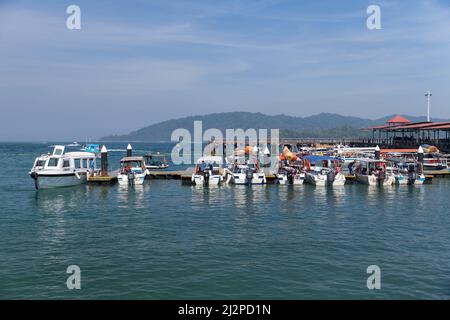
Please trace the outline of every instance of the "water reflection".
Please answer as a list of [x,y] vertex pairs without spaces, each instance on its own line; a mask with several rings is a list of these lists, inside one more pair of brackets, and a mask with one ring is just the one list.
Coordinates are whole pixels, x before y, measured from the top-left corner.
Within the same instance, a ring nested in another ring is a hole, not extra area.
[[76,186],[78,187],[63,188],[43,190],[36,191],[33,195],[33,206],[38,210],[46,214],[60,214],[69,210],[78,208],[80,200],[85,198],[85,186]]
[[119,185],[117,189],[117,202],[119,208],[130,208],[139,209],[147,207],[147,204],[145,195],[150,192],[150,184],[145,183],[142,185],[136,185],[132,186],[124,185]]
[[86,191],[85,186],[76,186],[76,187],[42,190],[36,191],[32,197],[32,207],[36,209],[30,213],[37,216],[38,222],[35,226],[36,230],[36,238],[43,243],[49,244],[49,247],[43,247],[51,251],[54,246],[58,244],[63,244],[66,239],[66,229],[70,223],[70,219],[73,219],[72,213],[76,214],[80,207],[80,203],[85,197]]
[[247,213],[252,213],[256,211],[262,207],[265,207],[270,197],[267,191],[267,187],[263,185],[254,185],[250,186],[242,185],[235,185],[230,188],[232,195],[232,200],[235,207],[239,209],[243,209],[247,210]]
[[206,187],[202,186],[192,186],[191,189],[192,192],[191,203],[192,208],[203,208],[205,205],[209,207],[220,207],[222,203],[226,202],[225,193],[227,192],[227,188],[222,186],[210,186]]
[[346,203],[348,186],[334,186],[330,188],[330,197],[332,197],[335,207],[344,207]]

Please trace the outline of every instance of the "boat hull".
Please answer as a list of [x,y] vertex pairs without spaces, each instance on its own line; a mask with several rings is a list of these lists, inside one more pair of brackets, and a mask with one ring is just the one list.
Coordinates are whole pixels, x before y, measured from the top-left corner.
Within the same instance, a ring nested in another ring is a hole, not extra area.
[[248,185],[246,184],[257,185],[264,184],[266,183],[266,179],[265,174],[261,173],[253,173],[250,180],[247,176],[247,174],[243,173],[234,173],[233,176],[233,183],[237,185]]
[[424,175],[420,175],[422,176],[419,176],[415,179],[412,180],[407,177],[403,176],[395,176],[395,183],[399,185],[423,185],[426,179]]
[[391,175],[386,176],[386,177],[383,181],[379,181],[377,177],[374,175],[364,175],[356,173],[355,175],[357,181],[364,184],[373,186],[377,185],[381,185],[386,186],[393,185],[395,181],[395,177]]
[[345,177],[342,173],[337,173],[339,174],[336,174],[335,178],[332,184],[334,186],[344,186],[346,182],[346,178]]
[[128,185],[141,185],[144,183],[145,179],[145,174],[139,173],[141,174],[134,174],[134,179],[129,179],[128,175],[126,174],[119,174],[117,177],[119,185],[123,185],[121,186]]
[[326,176],[318,174],[313,174],[309,172],[307,172],[305,178],[308,183],[314,185],[321,186],[325,186],[327,182],[327,180]]
[[301,174],[299,174],[295,175],[292,179],[292,182],[289,182],[289,180],[286,174],[278,174],[276,175],[278,183],[281,185],[293,184],[294,185],[300,185],[304,184],[305,179],[305,175]]
[[[203,175],[199,175],[197,174],[192,176],[192,181],[195,185],[200,186],[204,186],[205,184],[205,178]],[[208,185],[214,186],[218,186],[222,180],[222,176],[218,175],[211,175],[213,176],[209,176]]]
[[74,173],[62,174],[52,175],[48,174],[44,175],[36,173],[31,176],[35,181],[36,189],[47,189],[65,187],[69,187],[83,184],[87,182],[87,177],[85,173],[79,173],[78,176]]

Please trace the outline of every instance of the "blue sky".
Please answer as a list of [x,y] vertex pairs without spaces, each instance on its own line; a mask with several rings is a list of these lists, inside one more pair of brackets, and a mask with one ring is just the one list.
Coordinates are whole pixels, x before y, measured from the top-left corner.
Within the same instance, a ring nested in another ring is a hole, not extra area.
[[[232,0],[222,1],[152,0],[116,1],[20,1],[0,1],[0,140],[83,140],[113,133],[124,133],[159,121],[182,116],[236,110],[302,116],[326,112],[372,118],[394,113],[425,115],[424,91],[433,90],[432,116],[450,118],[450,2],[441,0],[379,1],[336,1]],[[366,29],[367,7],[370,3],[381,6],[382,30]],[[81,6],[81,30],[67,30],[65,23],[67,18],[66,7],[72,4]]]

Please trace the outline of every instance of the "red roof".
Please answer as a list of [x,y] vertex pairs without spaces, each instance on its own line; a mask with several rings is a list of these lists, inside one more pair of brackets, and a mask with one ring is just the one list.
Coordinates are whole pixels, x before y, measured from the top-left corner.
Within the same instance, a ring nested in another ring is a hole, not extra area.
[[420,122],[416,123],[413,123],[408,125],[394,126],[396,127],[387,128],[392,131],[402,129],[434,129],[438,127],[439,126],[446,125],[450,124],[450,122]]
[[434,127],[431,129],[450,129],[450,123],[446,123],[448,124],[442,124]]
[[400,124],[388,125],[382,125],[372,126],[367,128],[361,129],[364,130],[372,130],[387,129],[391,129],[399,127],[403,125],[404,124],[398,123]]
[[399,115],[398,115],[387,121],[387,123],[391,124],[400,124],[411,123],[411,121]]

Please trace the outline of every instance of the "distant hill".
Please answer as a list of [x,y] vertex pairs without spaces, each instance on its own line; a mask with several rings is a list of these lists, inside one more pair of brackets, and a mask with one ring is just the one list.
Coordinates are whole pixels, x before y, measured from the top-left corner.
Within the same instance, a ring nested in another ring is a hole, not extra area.
[[[367,135],[367,133],[359,129],[384,123],[395,115],[389,115],[379,119],[374,120],[329,113],[321,113],[316,115],[305,117],[298,117],[283,115],[266,115],[261,113],[239,112],[226,112],[195,116],[186,117],[164,121],[137,130],[125,135],[114,135],[102,137],[100,141],[170,141],[171,133],[178,128],[185,128],[193,133],[193,122],[200,119],[203,123],[203,130],[210,128],[216,128],[220,130],[225,134],[225,129],[234,129],[241,128],[245,130],[250,128],[261,129],[280,129],[280,136],[285,137],[350,137]],[[416,117],[405,115],[404,116],[414,122],[419,121],[426,121],[425,117]],[[438,121],[438,119],[432,119]]]

